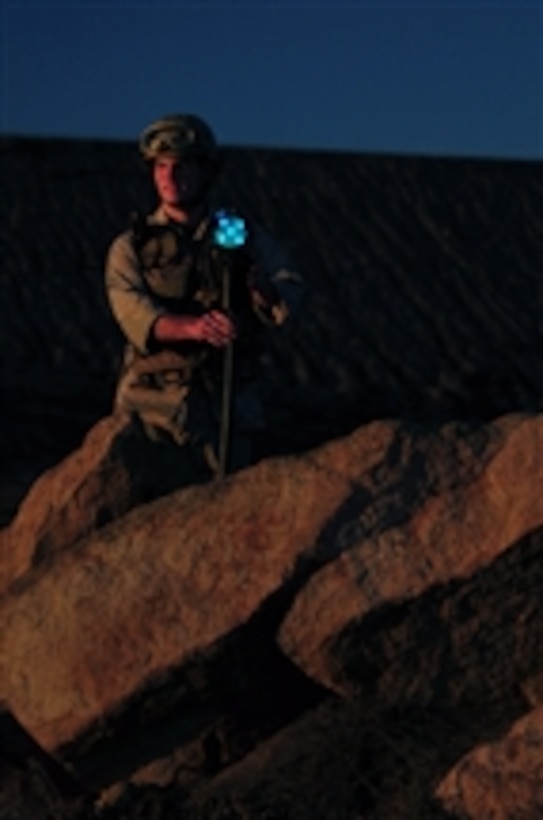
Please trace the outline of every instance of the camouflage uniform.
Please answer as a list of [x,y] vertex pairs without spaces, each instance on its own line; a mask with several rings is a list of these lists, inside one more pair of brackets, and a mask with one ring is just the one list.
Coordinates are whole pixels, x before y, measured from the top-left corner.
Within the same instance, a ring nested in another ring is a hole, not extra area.
[[[221,409],[223,352],[200,342],[182,342],[161,347],[154,339],[151,328],[164,312],[196,315],[219,305],[221,283],[217,271],[218,261],[211,259],[210,234],[211,214],[199,223],[188,238],[189,246],[182,254],[169,235],[181,229],[170,221],[160,206],[135,229],[122,234],[111,244],[106,265],[106,289],[112,311],[128,342],[115,399],[115,408],[138,417],[149,437],[160,438],[166,435],[180,445],[189,445],[203,453],[210,469],[215,472]],[[248,243],[232,276],[234,296],[232,310],[239,325],[238,336],[234,343],[234,397],[232,415],[232,470],[250,462],[250,442],[252,435],[265,424],[255,383],[262,324],[280,324],[297,306],[301,293],[301,281],[287,255],[269,235],[258,226],[251,226]],[[251,299],[247,279],[253,275],[255,287],[264,294],[272,292],[277,296],[266,306],[256,305]]]

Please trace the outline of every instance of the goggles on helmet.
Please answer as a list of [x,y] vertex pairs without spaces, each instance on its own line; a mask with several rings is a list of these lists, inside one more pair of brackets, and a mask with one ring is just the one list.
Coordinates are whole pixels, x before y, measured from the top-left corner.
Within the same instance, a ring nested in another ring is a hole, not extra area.
[[198,157],[212,160],[216,159],[218,151],[216,141],[212,131],[204,121],[193,115],[176,115],[156,121],[146,128],[140,136],[139,147],[144,159],[151,160],[161,156],[188,157]]

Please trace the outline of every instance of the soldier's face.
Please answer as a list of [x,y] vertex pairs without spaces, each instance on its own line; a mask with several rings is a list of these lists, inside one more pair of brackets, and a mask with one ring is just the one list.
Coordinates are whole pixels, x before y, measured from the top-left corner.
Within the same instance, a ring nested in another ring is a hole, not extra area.
[[153,168],[154,183],[159,197],[164,204],[183,207],[192,205],[197,202],[207,180],[209,171],[207,164],[192,158],[160,157],[155,160]]

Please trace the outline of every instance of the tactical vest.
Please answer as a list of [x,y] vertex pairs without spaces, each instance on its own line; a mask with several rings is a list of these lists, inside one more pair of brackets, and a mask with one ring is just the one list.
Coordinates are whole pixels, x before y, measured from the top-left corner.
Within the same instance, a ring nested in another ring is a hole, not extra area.
[[[132,244],[139,261],[140,271],[150,294],[170,313],[198,315],[221,304],[224,269],[228,265],[230,308],[235,318],[238,332],[234,345],[234,401],[233,422],[238,444],[245,441],[248,432],[263,428],[262,409],[255,380],[262,334],[262,325],[271,323],[253,303],[248,279],[254,262],[246,246],[233,250],[223,250],[214,245],[213,236],[214,223],[212,217],[202,220],[191,234],[176,223],[152,223],[141,217],[133,221]],[[204,451],[207,464],[215,471],[224,358],[224,352],[199,342],[186,342],[162,347],[158,345],[146,356],[129,347],[124,371],[118,384],[115,404],[118,409],[138,416],[149,436],[154,438],[163,430],[179,444],[188,443]],[[241,464],[246,455],[233,459]]]
[[140,263],[142,275],[149,290],[170,312],[198,315],[211,308],[220,307],[223,283],[224,267],[228,265],[230,272],[230,306],[243,330],[247,331],[254,316],[247,281],[252,262],[246,248],[224,251],[214,246],[212,240],[212,217],[207,217],[200,222],[192,233],[177,223],[149,223],[143,220],[133,225],[132,242]]
[[[139,261],[141,274],[149,291],[157,301],[172,313],[198,315],[212,308],[221,306],[221,294],[224,265],[229,264],[230,305],[238,326],[238,334],[234,346],[236,384],[240,387],[253,379],[261,324],[253,309],[247,280],[252,261],[245,248],[222,253],[212,243],[212,222],[210,218],[204,219],[191,234],[175,223],[149,223],[144,217],[133,221],[132,243]],[[125,367],[117,388],[116,406],[125,411],[137,414],[148,429],[165,428],[180,444],[185,440],[187,423],[186,414],[189,393],[202,404],[197,415],[203,421],[209,416],[205,438],[209,439],[211,429],[216,422],[205,412],[203,394],[209,396],[215,406],[220,395],[223,358],[223,352],[199,342],[186,341],[161,347],[157,345],[151,353],[142,355],[133,348],[128,349]]]

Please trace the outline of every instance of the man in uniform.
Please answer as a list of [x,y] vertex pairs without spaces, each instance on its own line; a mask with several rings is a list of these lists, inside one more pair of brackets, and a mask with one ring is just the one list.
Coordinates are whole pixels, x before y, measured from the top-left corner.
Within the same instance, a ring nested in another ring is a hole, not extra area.
[[148,163],[159,202],[158,208],[116,239],[109,250],[106,267],[106,289],[112,312],[127,340],[124,364],[115,399],[116,410],[131,414],[148,438],[170,441],[190,452],[195,477],[220,475],[251,463],[251,441],[265,423],[255,380],[264,326],[284,323],[299,304],[303,285],[286,252],[261,228],[241,215],[211,208],[210,193],[219,169],[219,151],[213,131],[201,118],[190,114],[167,116],[146,127],[138,141],[143,159]]

